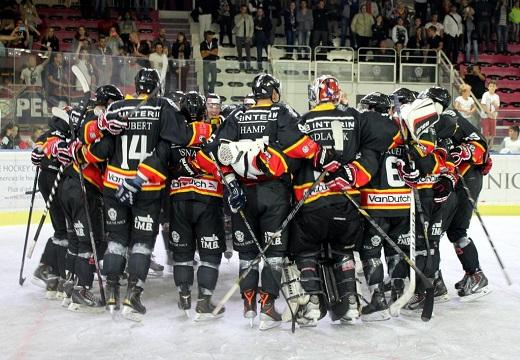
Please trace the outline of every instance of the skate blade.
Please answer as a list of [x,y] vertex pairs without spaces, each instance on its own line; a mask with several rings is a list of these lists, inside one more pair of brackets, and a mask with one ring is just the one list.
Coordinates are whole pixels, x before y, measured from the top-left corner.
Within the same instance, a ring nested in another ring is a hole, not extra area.
[[137,312],[130,307],[128,306],[123,305],[123,309],[121,313],[123,317],[129,320],[136,322],[141,322],[144,315],[138,312]]
[[57,292],[55,291],[46,291],[45,298],[49,300],[57,300],[56,297]]
[[65,292],[57,292],[56,295],[56,300],[58,300],[63,301],[66,297],[66,296]]
[[281,321],[263,320],[261,320],[259,326],[259,330],[263,331],[278,327],[281,325]]
[[46,283],[44,280],[34,277],[31,278],[31,283],[36,286],[41,288],[46,289],[47,284]]
[[314,319],[298,319],[297,322],[299,326],[300,327],[304,328],[305,327],[316,327],[318,323],[318,320]]
[[195,313],[195,316],[193,320],[196,322],[199,322],[210,321],[221,318],[223,317],[223,313],[217,314],[218,315],[214,315],[211,313]]
[[250,327],[253,328],[254,326],[254,320],[257,315],[258,314],[254,311],[251,310],[244,313],[244,318],[249,319],[250,321]]
[[436,303],[443,303],[448,302],[450,301],[450,297],[447,293],[439,296],[437,296],[434,299],[435,304]]
[[67,309],[72,312],[83,313],[99,314],[104,312],[104,311],[103,307],[97,306],[98,307],[84,306],[83,305],[71,302],[68,307]]
[[341,324],[344,325],[355,325],[359,323],[359,318],[341,318],[340,321]]
[[162,277],[163,275],[163,271],[159,271],[151,270],[148,272],[148,276],[157,277]]
[[61,306],[65,308],[69,308],[68,307],[71,303],[71,298],[69,297],[65,297],[62,301]]
[[369,322],[384,321],[388,320],[391,318],[390,311],[387,309],[368,314],[361,314],[361,320],[365,322]]
[[471,302],[484,296],[487,295],[492,292],[491,288],[488,287],[490,286],[485,286],[478,291],[480,292],[475,293],[465,296],[461,296],[460,299],[461,302]]

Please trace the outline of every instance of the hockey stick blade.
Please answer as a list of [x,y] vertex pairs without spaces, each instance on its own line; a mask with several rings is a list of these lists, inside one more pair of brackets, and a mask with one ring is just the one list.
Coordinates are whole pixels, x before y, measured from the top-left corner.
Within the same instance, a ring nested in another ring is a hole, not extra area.
[[335,150],[342,152],[344,147],[343,130],[342,124],[339,120],[335,120],[331,122],[331,126],[332,134],[334,142]]
[[81,70],[77,65],[72,65],[71,70],[76,77],[78,81],[79,81],[83,92],[86,93],[90,93],[90,87],[87,80],[85,76]]
[[69,116],[66,111],[60,108],[56,107],[52,107],[52,115],[59,118],[63,120],[68,124],[69,122]]

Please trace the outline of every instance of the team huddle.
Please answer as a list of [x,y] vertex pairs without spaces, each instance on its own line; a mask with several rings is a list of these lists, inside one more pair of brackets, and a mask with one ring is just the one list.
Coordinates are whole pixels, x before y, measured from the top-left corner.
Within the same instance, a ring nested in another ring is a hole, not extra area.
[[[480,267],[477,249],[467,233],[473,210],[472,201],[478,198],[484,176],[492,168],[486,141],[479,131],[455,110],[447,110],[452,100],[447,90],[436,86],[419,93],[401,87],[389,95],[376,92],[364,96],[357,109],[349,106],[336,78],[320,75],[309,88],[310,110],[301,116],[280,100],[280,82],[270,74],[258,74],[252,82],[252,91],[241,104],[222,106],[218,95],[174,92],[159,97],[160,81],[156,70],[142,68],[135,78],[136,96],[125,96],[113,85],[99,86],[93,98],[54,114],[31,156],[39,171],[38,188],[49,203],[54,235],[48,240],[33,278],[46,288],[47,297],[59,299],[69,310],[87,312],[120,311],[123,317],[140,322],[146,310],[141,298],[149,272],[159,267],[151,258],[160,228],[171,260],[179,310],[191,312],[195,269],[198,288],[194,320],[199,321],[221,318],[233,287],[218,305],[212,297],[219,278],[219,267],[229,237],[239,258],[238,287],[243,301],[243,314],[252,324],[259,310],[260,330],[271,329],[286,321],[314,327],[328,312],[332,320],[348,324],[364,321],[389,320],[396,310],[421,312],[424,320],[430,319],[433,301],[446,301],[449,296],[440,271],[439,241],[444,232],[452,242],[465,274],[455,286],[462,300],[471,300],[489,293],[488,282]],[[282,314],[274,304],[280,296],[288,303]],[[100,295],[93,292],[94,273],[100,284]],[[388,272],[386,281],[382,259],[383,248]],[[361,286],[368,287],[369,298],[362,296]],[[127,282],[126,292],[121,296],[122,281]],[[364,280],[355,274],[364,273]]]

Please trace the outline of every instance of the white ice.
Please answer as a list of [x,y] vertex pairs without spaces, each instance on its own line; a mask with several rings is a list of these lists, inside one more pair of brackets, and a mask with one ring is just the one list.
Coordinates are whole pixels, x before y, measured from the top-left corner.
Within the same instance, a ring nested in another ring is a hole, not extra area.
[[[148,278],[143,299],[148,311],[142,323],[135,323],[119,318],[114,320],[108,313],[97,315],[72,313],[62,308],[58,302],[45,299],[43,290],[31,284],[30,279],[51,229],[49,224],[44,227],[32,260],[27,263],[25,274],[28,278],[22,288],[17,284],[25,226],[0,227],[0,359],[195,359],[199,360],[214,359],[436,359],[520,359],[520,226],[518,217],[484,217],[485,221],[514,283],[512,287],[507,286],[491,249],[475,217],[469,232],[478,246],[481,264],[493,288],[492,293],[471,303],[460,303],[453,286],[464,274],[448,239],[443,239],[441,247],[443,274],[451,296],[450,302],[436,305],[433,319],[426,324],[417,317],[403,316],[379,323],[363,323],[353,326],[333,325],[328,317],[321,320],[317,328],[296,329],[296,334],[291,333],[289,324],[264,332],[258,331],[257,322],[252,330],[242,315],[241,301],[237,293],[227,305],[225,316],[221,319],[207,323],[195,323],[185,317],[177,307],[172,275],[166,272],[162,278]],[[237,258],[236,253],[229,263],[224,259],[215,296],[217,301],[231,285],[237,274]],[[159,261],[163,258],[162,242],[159,238],[155,249]],[[283,301],[279,300],[277,305],[283,308]]]

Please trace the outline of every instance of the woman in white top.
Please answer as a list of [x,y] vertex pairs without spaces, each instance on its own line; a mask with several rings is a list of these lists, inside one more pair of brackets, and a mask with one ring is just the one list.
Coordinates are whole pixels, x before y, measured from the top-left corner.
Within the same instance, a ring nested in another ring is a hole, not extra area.
[[407,29],[404,25],[404,20],[400,16],[397,20],[397,24],[393,27],[391,33],[392,39],[395,44],[397,43],[401,43],[405,48],[408,42],[408,33]]
[[510,136],[504,138],[501,147],[500,154],[520,154],[520,141],[519,136],[520,130],[519,126],[515,125],[514,126],[510,126],[508,131]]
[[459,92],[461,95],[456,98],[454,104],[454,108],[461,113],[461,115],[470,121],[474,126],[474,119],[473,115],[477,110],[475,102],[471,96],[470,97],[471,91],[471,86],[466,84],[462,84],[459,88]]

